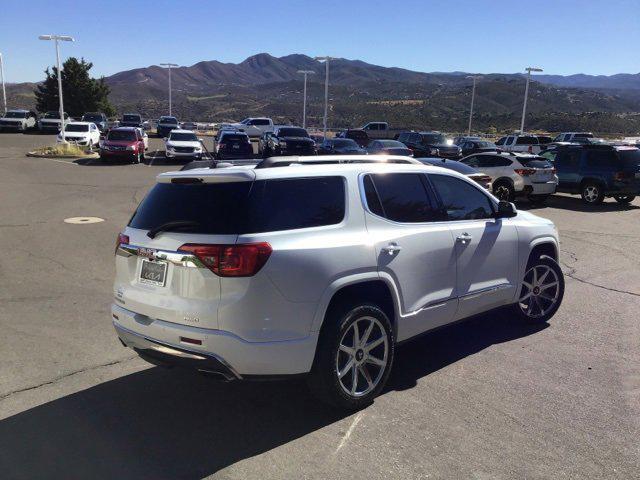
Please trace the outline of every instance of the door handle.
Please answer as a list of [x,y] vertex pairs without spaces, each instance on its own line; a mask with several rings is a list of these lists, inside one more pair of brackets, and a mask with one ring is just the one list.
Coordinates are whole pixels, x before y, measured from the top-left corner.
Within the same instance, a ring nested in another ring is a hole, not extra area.
[[469,234],[465,232],[457,237],[456,240],[461,243],[464,244],[468,243],[472,240],[472,236]]
[[393,255],[398,252],[402,249],[402,247],[394,243],[392,243],[387,246],[382,248],[382,250],[390,255]]

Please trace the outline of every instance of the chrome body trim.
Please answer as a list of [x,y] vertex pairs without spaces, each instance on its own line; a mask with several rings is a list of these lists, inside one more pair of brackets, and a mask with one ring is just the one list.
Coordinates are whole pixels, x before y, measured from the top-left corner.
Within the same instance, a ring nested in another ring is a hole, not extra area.
[[512,288],[514,288],[513,284],[507,283],[498,285],[495,286],[487,287],[465,294],[458,297],[460,299],[468,299],[473,298],[490,293],[501,290]]
[[158,250],[126,244],[120,244],[116,250],[116,255],[124,257],[136,256],[147,259],[164,261],[181,267],[198,268],[207,268],[198,257],[193,254],[186,252]]

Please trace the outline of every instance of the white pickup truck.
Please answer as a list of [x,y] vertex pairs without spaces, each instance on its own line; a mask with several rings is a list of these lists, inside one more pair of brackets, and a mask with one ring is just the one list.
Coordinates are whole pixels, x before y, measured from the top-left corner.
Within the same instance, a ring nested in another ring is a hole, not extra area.
[[534,154],[538,154],[546,148],[546,143],[540,141],[537,135],[519,134],[513,134],[500,138],[495,144],[500,150],[508,152],[522,152]]
[[370,139],[396,139],[399,135],[401,133],[410,129],[407,128],[395,129],[390,128],[388,122],[370,122],[366,124],[360,129],[365,131]]
[[238,123],[224,124],[219,125],[219,129],[232,128],[245,133],[250,137],[261,137],[265,132],[274,132],[274,124],[271,118],[261,117],[251,117],[243,120],[244,121]]

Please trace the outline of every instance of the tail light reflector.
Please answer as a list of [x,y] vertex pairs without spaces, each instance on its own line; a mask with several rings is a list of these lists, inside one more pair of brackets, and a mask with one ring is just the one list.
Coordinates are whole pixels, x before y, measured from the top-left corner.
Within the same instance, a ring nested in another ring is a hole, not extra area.
[[124,233],[119,233],[117,239],[115,247],[116,252],[120,245],[124,244],[125,245],[129,244],[130,241],[129,236],[122,234]]
[[266,242],[259,243],[227,245],[193,244],[185,244],[180,247],[178,251],[192,253],[210,270],[217,275],[223,277],[246,277],[255,275],[264,265],[272,252],[271,246]]
[[528,176],[532,175],[536,173],[536,170],[531,168],[524,168],[522,169],[514,169],[515,173],[521,176]]
[[628,172],[620,171],[614,173],[614,179],[618,181],[627,180],[636,176],[633,172]]

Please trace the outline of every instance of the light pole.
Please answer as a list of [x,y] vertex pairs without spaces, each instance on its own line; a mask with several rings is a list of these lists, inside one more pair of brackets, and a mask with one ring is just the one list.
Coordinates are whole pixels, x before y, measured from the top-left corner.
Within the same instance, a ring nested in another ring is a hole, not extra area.
[[325,101],[323,123],[323,136],[326,140],[327,121],[328,113],[328,92],[329,70],[329,61],[335,58],[334,57],[325,56],[321,57],[315,57],[315,60],[321,61],[325,61]]
[[527,73],[524,100],[520,131],[524,135],[524,128],[526,111],[528,92],[531,72],[542,72],[543,69],[535,67],[528,67],[524,69],[528,72]]
[[70,36],[60,35],[40,35],[38,39],[43,40],[54,41],[55,43],[57,67],[57,71],[59,95],[59,110],[61,130],[60,130],[62,141],[62,143],[66,143],[65,134],[63,95],[62,89],[61,70],[58,41],[66,41],[75,42],[74,38]]
[[472,135],[471,134],[472,117],[473,117],[474,102],[476,86],[476,81],[483,78],[479,75],[470,75],[465,77],[468,79],[473,79],[473,82],[472,93],[470,111],[468,127],[468,136]]
[[7,108],[6,94],[5,87],[4,74],[2,53],[0,53],[0,79],[2,84],[3,104],[4,110],[4,114],[6,114]]
[[306,108],[307,86],[307,76],[310,74],[315,74],[315,72],[310,70],[298,70],[297,73],[305,75],[304,76],[303,101],[303,117],[302,128],[306,130]]
[[178,65],[173,63],[161,63],[160,65],[168,68],[168,74],[169,96],[169,114],[171,117],[172,113],[172,94],[171,75],[171,71],[172,67],[178,67]]

